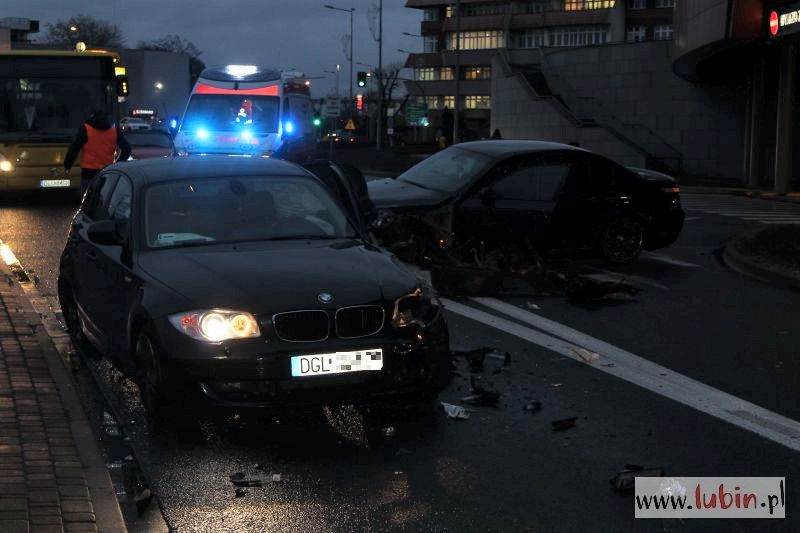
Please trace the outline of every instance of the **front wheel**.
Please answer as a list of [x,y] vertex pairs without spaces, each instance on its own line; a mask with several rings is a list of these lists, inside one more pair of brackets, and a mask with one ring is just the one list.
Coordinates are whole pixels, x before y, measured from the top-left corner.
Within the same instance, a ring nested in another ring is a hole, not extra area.
[[643,223],[633,218],[626,217],[611,221],[601,235],[600,246],[603,257],[608,261],[615,264],[627,264],[635,261],[643,250],[645,239],[645,229]]
[[152,417],[163,412],[164,408],[171,402],[172,392],[168,380],[165,363],[156,343],[153,331],[148,327],[144,327],[137,334],[134,346],[135,360],[138,366],[136,380],[140,390],[141,400],[147,414]]

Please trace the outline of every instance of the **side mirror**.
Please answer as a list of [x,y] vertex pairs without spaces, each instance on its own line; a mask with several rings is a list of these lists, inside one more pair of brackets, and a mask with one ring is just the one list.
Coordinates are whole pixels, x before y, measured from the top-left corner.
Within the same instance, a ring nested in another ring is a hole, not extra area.
[[482,189],[480,194],[481,200],[483,207],[490,207],[494,206],[496,198],[496,193],[489,187],[485,187],[487,188]]
[[112,220],[102,220],[92,223],[87,230],[87,234],[90,241],[96,244],[106,246],[121,245],[123,240],[120,234],[118,223]]

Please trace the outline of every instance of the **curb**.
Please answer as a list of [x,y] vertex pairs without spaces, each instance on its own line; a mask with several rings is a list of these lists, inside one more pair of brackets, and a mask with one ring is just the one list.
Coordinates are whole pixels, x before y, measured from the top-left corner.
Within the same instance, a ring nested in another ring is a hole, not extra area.
[[[44,327],[36,327],[35,335],[61,399],[65,411],[69,414],[71,433],[80,457],[95,515],[95,520],[99,532],[124,533],[128,531],[122,515],[113,485],[94,434],[76,391],[77,385],[67,369],[60,355]],[[28,296],[16,280],[12,286],[19,294],[18,302],[27,313],[38,316]],[[5,271],[13,281],[17,279],[11,267],[4,266]]]
[[793,276],[765,266],[754,261],[736,250],[736,243],[747,237],[739,237],[727,243],[724,248],[722,256],[724,263],[736,272],[769,284],[795,289],[800,289],[800,276]]
[[698,186],[687,186],[681,185],[681,192],[688,194],[713,194],[738,196],[756,199],[768,200],[796,204],[800,203],[800,193],[794,192],[783,195],[779,195],[774,192],[755,189],[720,187]]

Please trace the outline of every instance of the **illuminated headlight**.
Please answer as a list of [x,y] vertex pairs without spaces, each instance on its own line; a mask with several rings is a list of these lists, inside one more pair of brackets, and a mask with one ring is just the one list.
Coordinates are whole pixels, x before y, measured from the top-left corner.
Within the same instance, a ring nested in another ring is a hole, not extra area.
[[13,165],[4,155],[0,154],[0,171],[6,172],[10,172],[14,170],[14,166]]
[[424,328],[433,321],[438,312],[439,308],[438,301],[433,293],[433,290],[426,283],[422,283],[416,289],[396,299],[394,303],[391,321],[391,325],[396,328],[403,328],[412,325],[416,325]]
[[201,310],[175,314],[168,317],[173,326],[183,333],[197,340],[213,342],[218,342],[231,339],[260,337],[260,329],[253,315],[246,312],[217,309],[212,310]]

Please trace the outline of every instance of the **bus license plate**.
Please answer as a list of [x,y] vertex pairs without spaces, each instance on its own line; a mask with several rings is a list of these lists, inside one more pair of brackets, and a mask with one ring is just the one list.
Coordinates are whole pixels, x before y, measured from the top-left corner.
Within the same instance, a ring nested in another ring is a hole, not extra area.
[[51,188],[66,187],[70,187],[71,183],[69,179],[48,179],[44,180],[40,180],[40,188]]
[[320,354],[291,356],[291,377],[301,377],[313,375],[320,375],[367,371],[379,371],[383,368],[382,349],[377,348],[365,350],[327,353]]

